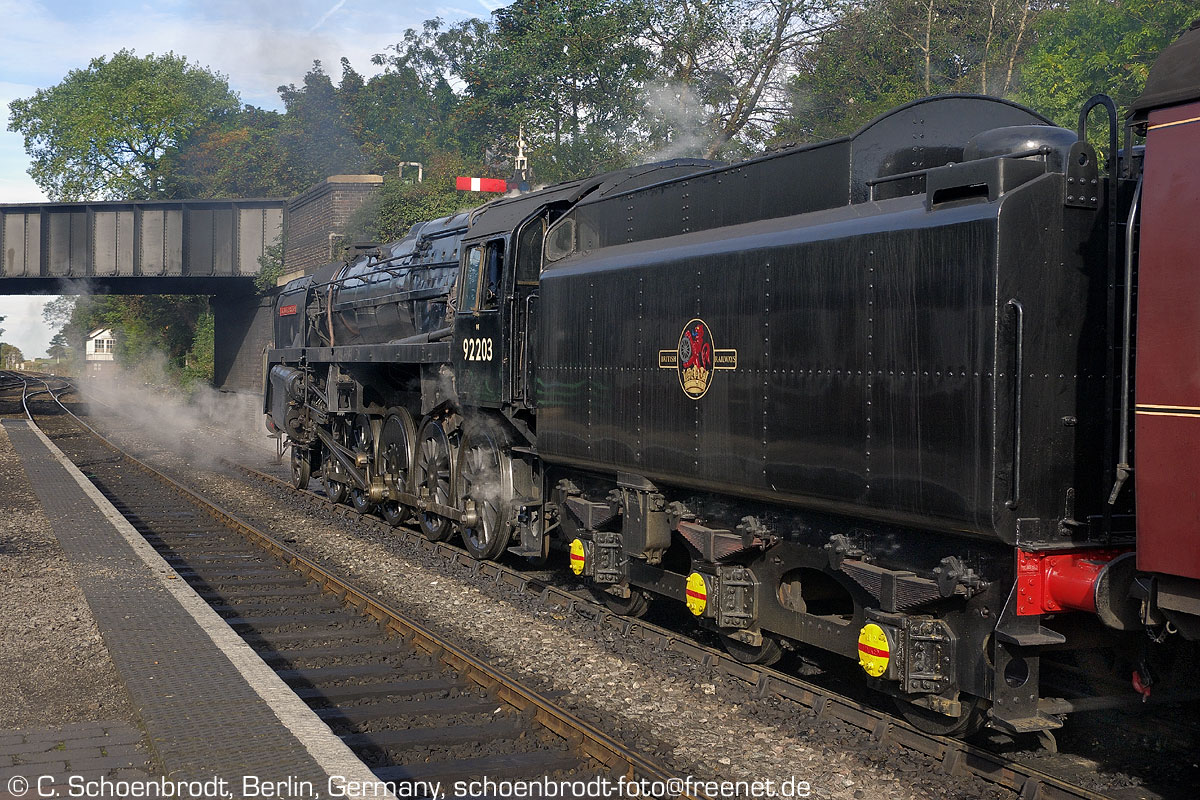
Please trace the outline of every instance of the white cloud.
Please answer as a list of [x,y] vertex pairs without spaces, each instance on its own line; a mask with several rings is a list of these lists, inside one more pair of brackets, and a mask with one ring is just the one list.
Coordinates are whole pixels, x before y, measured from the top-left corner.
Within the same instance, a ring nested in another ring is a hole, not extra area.
[[0,324],[4,331],[0,336],[3,341],[20,348],[26,358],[43,357],[53,334],[43,321],[41,316],[42,306],[53,298],[46,296],[0,296],[0,316],[6,317]]
[[48,199],[41,190],[26,173],[17,172],[0,175],[0,203],[35,203],[44,202]]

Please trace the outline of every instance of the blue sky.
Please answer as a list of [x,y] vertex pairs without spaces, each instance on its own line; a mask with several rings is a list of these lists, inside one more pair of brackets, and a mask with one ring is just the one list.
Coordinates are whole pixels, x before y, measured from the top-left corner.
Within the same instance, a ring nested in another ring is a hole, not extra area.
[[[268,108],[280,108],[276,86],[300,82],[314,59],[319,59],[333,76],[340,74],[339,58],[348,56],[353,67],[366,76],[374,70],[369,58],[400,40],[404,30],[436,16],[452,22],[470,16],[486,17],[504,3],[491,0],[461,0],[461,6],[436,2],[367,2],[363,0],[295,0],[286,3],[269,0],[118,0],[64,1],[0,0],[0,117],[0,203],[41,201],[46,198],[27,175],[28,163],[20,136],[7,131],[8,103],[60,82],[69,70],[86,66],[92,58],[128,48],[141,55],[172,51],[226,76],[243,102]],[[28,358],[42,355],[52,333],[42,325],[40,311],[46,297],[22,298],[0,296],[0,316],[5,316],[3,340],[20,347]]]

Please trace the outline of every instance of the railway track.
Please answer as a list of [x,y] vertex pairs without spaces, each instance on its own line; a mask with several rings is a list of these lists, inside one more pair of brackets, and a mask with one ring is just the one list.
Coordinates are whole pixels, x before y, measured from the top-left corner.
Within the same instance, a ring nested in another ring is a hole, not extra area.
[[318,492],[297,489],[289,483],[252,467],[226,460],[225,465],[260,483],[322,505],[346,519],[356,519],[403,537],[410,546],[420,547],[438,558],[471,570],[477,578],[533,597],[551,610],[583,616],[599,628],[609,628],[663,650],[681,654],[703,666],[753,686],[757,695],[782,697],[811,710],[819,719],[837,719],[867,733],[881,747],[895,745],[934,759],[947,775],[972,775],[1015,792],[1020,798],[1099,800],[1113,796],[1082,787],[1030,765],[1018,763],[999,754],[960,740],[928,734],[871,706],[832,689],[777,670],[738,662],[719,649],[705,645],[690,637],[647,621],[618,615],[587,595],[562,588],[551,579],[536,576],[501,562],[477,561],[464,549],[447,542],[432,542],[415,529],[403,527],[393,529],[381,520],[360,515],[348,506],[333,503]]
[[[654,796],[691,797],[669,771],[569,712],[551,698],[538,693],[268,535],[117,448],[58,403],[64,414],[29,414],[147,540],[374,772],[381,781],[415,791],[439,781],[542,779],[585,783],[594,779],[643,781]],[[41,391],[22,391],[23,400],[49,392],[48,383]]]
[[[227,460],[225,464],[263,486],[298,498],[359,524],[375,526],[389,537],[404,537],[408,546],[421,548],[439,560],[471,572],[477,581],[493,583],[536,599],[549,610],[574,614],[589,620],[598,628],[612,629],[660,649],[684,655],[699,664],[749,684],[758,695],[785,698],[812,710],[820,718],[839,720],[868,733],[880,746],[895,745],[931,758],[949,775],[973,775],[1012,791],[1023,798],[1155,797],[1134,787],[1115,792],[1087,788],[1096,785],[1095,764],[1080,760],[1038,759],[1023,763],[999,752],[956,740],[926,734],[898,719],[835,690],[777,670],[743,664],[685,634],[647,622],[618,616],[590,597],[558,586],[555,577],[544,571],[533,573],[500,563],[475,561],[466,551],[449,543],[432,543],[414,529],[394,529],[372,516],[361,516],[345,505],[333,504],[318,492],[297,490],[276,476]],[[1078,774],[1082,787],[1070,779]]]

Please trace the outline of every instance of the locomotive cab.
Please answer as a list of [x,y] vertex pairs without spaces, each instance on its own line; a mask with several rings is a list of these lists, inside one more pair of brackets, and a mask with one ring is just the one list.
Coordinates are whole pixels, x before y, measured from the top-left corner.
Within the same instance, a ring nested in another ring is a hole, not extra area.
[[452,357],[457,379],[457,392],[461,401],[484,408],[499,408],[503,396],[502,365],[508,360],[505,356],[508,343],[503,335],[505,327],[502,323],[511,313],[508,291],[511,284],[511,274],[506,257],[508,238],[502,236],[464,244],[456,288]]
[[530,346],[543,244],[547,227],[563,213],[562,207],[541,203],[534,197],[524,205],[529,218],[517,220],[512,230],[493,231],[464,243],[454,298],[453,342],[451,356],[457,381],[456,392],[461,403],[484,408],[504,409],[508,417],[535,407]]

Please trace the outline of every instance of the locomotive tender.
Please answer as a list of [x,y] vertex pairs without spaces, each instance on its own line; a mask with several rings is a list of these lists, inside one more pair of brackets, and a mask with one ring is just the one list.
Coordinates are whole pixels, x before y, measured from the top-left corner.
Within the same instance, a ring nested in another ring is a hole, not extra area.
[[1194,26],[1160,58],[1128,120],[1120,153],[1114,108],[1104,165],[1083,137],[1013,103],[975,95],[931,98],[897,108],[851,136],[733,164],[680,160],[631,168],[488,203],[475,211],[416,225],[404,240],[288,283],[276,304],[276,347],[267,353],[267,427],[288,438],[297,486],[319,475],[328,496],[399,525],[413,518],[431,540],[458,534],[474,556],[548,558],[552,539],[567,546],[570,564],[620,613],[639,615],[653,596],[681,601],[741,660],[770,663],[786,648],[817,648],[857,660],[872,686],[895,697],[908,719],[928,730],[961,735],[984,723],[1012,733],[1050,731],[1073,703],[1043,696],[1040,672],[1049,655],[1115,647],[1132,655],[1123,677],[1148,694],[1152,639],[1200,639],[1200,275],[1193,223],[1200,213],[1200,28]]

